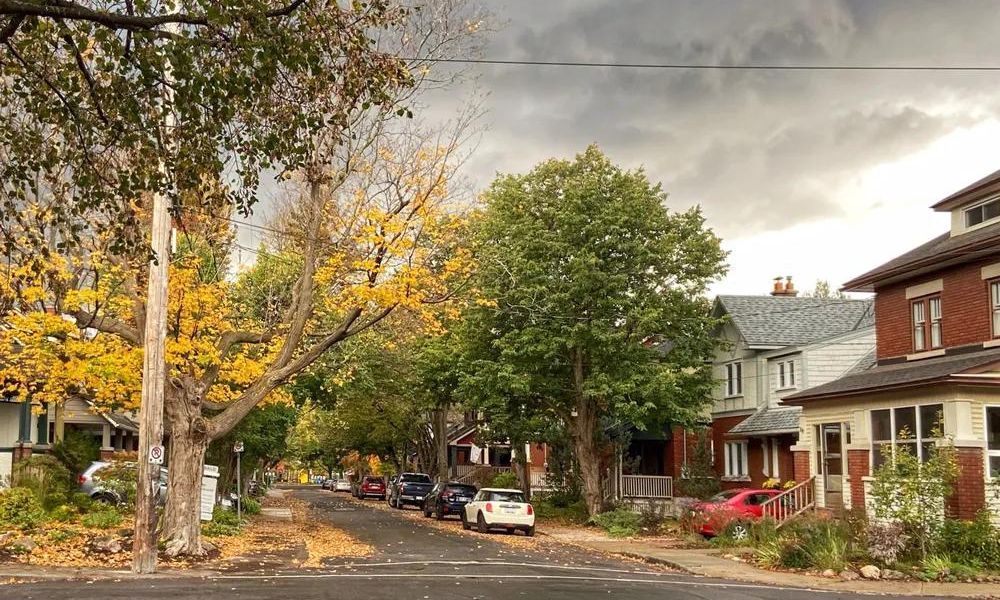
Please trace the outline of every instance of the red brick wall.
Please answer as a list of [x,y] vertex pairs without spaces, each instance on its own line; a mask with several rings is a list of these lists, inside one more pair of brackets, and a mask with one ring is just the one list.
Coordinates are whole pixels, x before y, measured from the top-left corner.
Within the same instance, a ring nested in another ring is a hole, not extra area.
[[794,480],[798,482],[802,482],[807,480],[811,476],[810,471],[810,467],[811,453],[807,450],[798,450],[792,452],[794,469]]
[[944,280],[941,294],[942,308],[942,331],[944,348],[975,344],[992,339],[988,287],[981,277],[981,266],[998,262],[1000,257],[994,257],[986,260],[876,289],[875,311],[876,318],[877,354],[879,359],[895,357],[913,353],[911,326],[910,300],[906,299],[905,291],[907,287],[939,279]]
[[861,508],[865,506],[865,497],[863,477],[870,475],[870,451],[862,449],[848,450],[847,461],[848,474],[850,477],[850,488],[851,506],[856,509]]
[[[738,416],[732,416],[713,419],[711,430],[710,434],[714,451],[714,467],[719,476],[724,476],[725,470],[725,441],[734,441],[734,438],[727,438],[726,433],[738,424],[747,418],[747,414]],[[723,487],[741,487],[747,485],[733,482],[723,482]]]
[[786,481],[795,478],[795,463],[793,454],[789,448],[795,444],[798,436],[790,435],[788,436],[783,436],[779,438],[779,476],[782,481]]
[[959,477],[955,484],[955,489],[947,504],[950,513],[953,517],[964,520],[973,519],[979,511],[985,507],[985,469],[984,453],[982,448],[967,447],[957,447],[956,452],[956,457],[959,469]]

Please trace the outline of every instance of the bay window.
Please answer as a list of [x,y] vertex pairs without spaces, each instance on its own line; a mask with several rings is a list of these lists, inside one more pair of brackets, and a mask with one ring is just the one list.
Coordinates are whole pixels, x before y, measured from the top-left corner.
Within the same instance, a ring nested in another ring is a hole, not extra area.
[[881,466],[887,458],[892,461],[902,451],[918,457],[923,463],[930,458],[932,449],[943,436],[943,405],[939,404],[901,407],[871,411],[872,459],[873,469]]
[[995,338],[1000,337],[1000,280],[995,280],[990,282],[991,321],[992,323],[992,336]]

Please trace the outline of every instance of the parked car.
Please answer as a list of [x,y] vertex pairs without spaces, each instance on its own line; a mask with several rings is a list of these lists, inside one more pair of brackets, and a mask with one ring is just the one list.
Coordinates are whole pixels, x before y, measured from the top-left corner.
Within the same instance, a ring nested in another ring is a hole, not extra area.
[[523,492],[519,490],[496,488],[483,488],[477,492],[471,501],[464,506],[461,515],[463,529],[471,529],[474,523],[480,533],[487,533],[492,529],[505,529],[509,534],[521,529],[529,538],[535,534],[535,517],[532,505],[526,502]]
[[331,478],[327,478],[322,481],[321,485],[321,489],[332,490],[334,484],[335,484],[336,480]]
[[357,488],[356,497],[363,499],[373,496],[378,498],[383,501],[386,496],[386,486],[383,478],[376,476],[364,476]]
[[730,535],[737,540],[746,539],[749,535],[750,523],[763,518],[762,504],[780,494],[782,490],[756,489],[735,489],[722,491],[706,501],[693,504],[692,509],[701,514],[702,524],[699,530],[704,537],[714,537],[724,532],[727,527]]
[[[125,501],[120,492],[102,483],[100,472],[114,463],[104,461],[94,461],[88,467],[77,479],[81,492],[86,494],[95,501],[116,505],[121,504]],[[168,476],[167,468],[160,468],[159,494],[157,500],[159,504],[164,504],[166,499]],[[133,471],[137,471],[137,463],[124,463],[123,466]]]
[[333,485],[333,491],[338,492],[344,492],[351,493],[351,482],[347,479],[337,479]]
[[395,485],[390,488],[388,502],[393,508],[401,509],[408,505],[422,506],[424,499],[433,487],[433,483],[429,475],[421,473],[401,473],[398,478]]
[[469,503],[479,490],[473,485],[456,482],[437,483],[424,500],[423,509],[424,516],[429,518],[433,514],[439,521],[449,515],[460,515],[465,505]]

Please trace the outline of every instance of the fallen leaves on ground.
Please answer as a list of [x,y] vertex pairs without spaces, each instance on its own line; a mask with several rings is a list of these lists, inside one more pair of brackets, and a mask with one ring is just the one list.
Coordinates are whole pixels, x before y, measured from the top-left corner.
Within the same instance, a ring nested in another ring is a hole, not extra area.
[[235,536],[206,538],[219,549],[221,560],[233,560],[239,558],[290,557],[294,563],[304,567],[319,567],[327,559],[347,557],[364,557],[374,554],[374,547],[361,542],[346,532],[327,523],[313,514],[308,503],[289,497],[282,498],[268,497],[264,503],[264,507],[289,507],[292,513],[292,521],[270,519],[257,515]]

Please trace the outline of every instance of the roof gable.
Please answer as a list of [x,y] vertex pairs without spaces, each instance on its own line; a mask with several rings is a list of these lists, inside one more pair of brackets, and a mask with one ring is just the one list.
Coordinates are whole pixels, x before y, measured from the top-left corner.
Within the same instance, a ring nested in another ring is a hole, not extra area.
[[726,313],[749,347],[775,347],[807,344],[874,325],[873,300],[786,297],[778,296],[744,296],[722,295],[716,299],[715,313],[720,316]]

